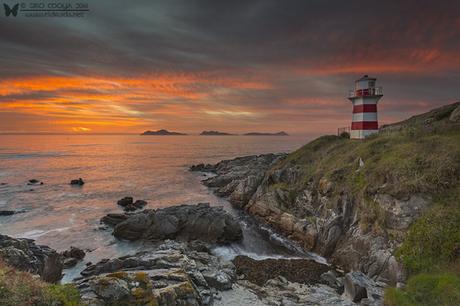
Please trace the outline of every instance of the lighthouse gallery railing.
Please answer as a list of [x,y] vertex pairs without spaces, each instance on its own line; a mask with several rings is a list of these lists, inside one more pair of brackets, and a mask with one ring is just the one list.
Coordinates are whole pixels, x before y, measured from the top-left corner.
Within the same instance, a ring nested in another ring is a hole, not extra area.
[[383,95],[383,87],[376,87],[374,88],[368,88],[364,89],[354,90],[349,91],[349,98],[359,97],[368,96],[378,96]]

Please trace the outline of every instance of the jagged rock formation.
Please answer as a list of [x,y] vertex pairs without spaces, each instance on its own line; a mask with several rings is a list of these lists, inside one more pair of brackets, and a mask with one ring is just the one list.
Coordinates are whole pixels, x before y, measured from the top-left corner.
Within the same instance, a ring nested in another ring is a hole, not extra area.
[[[430,207],[434,195],[457,185],[460,168],[457,141],[459,127],[456,113],[460,107],[459,102],[390,126],[383,127],[380,133],[363,141],[353,141],[335,136],[322,136],[297,151],[287,155],[266,155],[242,157],[221,162],[215,165],[202,165],[190,168],[199,171],[213,171],[216,175],[203,181],[204,184],[215,189],[216,194],[227,197],[235,205],[242,208],[258,219],[275,227],[285,235],[301,244],[304,249],[318,253],[328,258],[331,262],[351,271],[361,271],[372,279],[393,285],[406,279],[404,271],[392,253],[403,239],[408,227]],[[428,149],[430,154],[424,154]]]
[[63,266],[61,255],[54,250],[46,246],[36,245],[32,239],[17,239],[4,235],[0,235],[0,259],[4,261],[9,265],[19,270],[28,272],[40,275],[41,279],[48,282],[56,282],[61,279]]
[[114,259],[106,259],[88,267],[81,273],[83,277],[75,281],[81,293],[83,301],[89,304],[104,305],[115,302],[128,305],[134,304],[163,305],[212,305],[215,296],[219,290],[230,290],[236,279],[235,268],[232,263],[222,260],[206,251],[206,246],[190,245],[173,241],[166,241],[165,243],[152,250]]
[[141,212],[132,214],[109,214],[101,219],[102,222],[114,227],[113,235],[119,239],[157,241],[167,239],[176,239],[188,241],[198,239],[204,241],[216,243],[228,243],[242,239],[242,230],[240,224],[234,218],[219,207],[212,207],[207,203],[201,203],[196,205],[184,205],[167,207],[162,209],[154,210],[145,210]]

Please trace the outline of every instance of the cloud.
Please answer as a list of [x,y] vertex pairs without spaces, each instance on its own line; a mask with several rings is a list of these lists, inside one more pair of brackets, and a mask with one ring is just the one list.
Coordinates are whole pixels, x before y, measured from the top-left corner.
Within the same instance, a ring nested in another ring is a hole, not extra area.
[[460,3],[456,1],[382,1],[375,5],[363,0],[345,1],[284,1],[270,0],[242,1],[136,1],[135,5],[119,0],[90,2],[91,10],[86,18],[0,18],[2,37],[0,41],[0,114],[9,116],[9,126],[0,126],[0,132],[7,130],[70,130],[74,127],[87,127],[95,131],[137,131],[145,127],[154,128],[169,127],[199,131],[213,124],[215,129],[222,127],[244,130],[269,124],[275,129],[303,132],[313,129],[334,131],[336,126],[348,123],[350,107],[346,95],[354,80],[363,74],[372,74],[384,88],[385,95],[381,102],[382,118],[401,119],[411,114],[459,99],[460,67]]

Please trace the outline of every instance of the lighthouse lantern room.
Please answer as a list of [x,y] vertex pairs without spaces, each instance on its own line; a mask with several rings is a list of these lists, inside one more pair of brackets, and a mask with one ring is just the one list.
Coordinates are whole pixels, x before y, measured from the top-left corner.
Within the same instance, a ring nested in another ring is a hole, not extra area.
[[376,78],[371,78],[366,75],[355,81],[355,89],[349,92],[349,99],[353,105],[353,115],[350,136],[353,139],[363,139],[372,134],[378,132],[377,103],[383,95],[383,91],[382,87],[376,87]]

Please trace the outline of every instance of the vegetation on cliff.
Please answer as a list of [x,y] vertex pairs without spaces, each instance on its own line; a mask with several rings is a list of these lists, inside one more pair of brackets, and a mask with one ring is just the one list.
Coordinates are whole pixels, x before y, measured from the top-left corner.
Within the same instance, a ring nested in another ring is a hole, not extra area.
[[10,306],[29,305],[49,305],[76,306],[81,305],[79,292],[75,287],[69,284],[65,285],[50,284],[42,281],[35,276],[29,273],[19,271],[11,267],[0,261],[0,305]]
[[[445,305],[460,304],[460,289],[459,285],[460,265],[460,143],[460,103],[455,103],[409,119],[399,123],[383,127],[379,133],[361,141],[335,136],[323,136],[309,143],[291,154],[274,166],[273,171],[289,167],[300,169],[301,177],[292,184],[277,184],[276,188],[281,188],[287,191],[292,199],[308,185],[318,186],[318,190],[326,189],[330,197],[338,197],[345,193],[350,194],[360,203],[359,220],[361,228],[365,231],[374,231],[386,236],[398,245],[395,256],[403,263],[410,277],[406,289],[392,289],[387,293],[389,305],[422,305],[419,303]],[[389,226],[388,212],[374,200],[377,194],[385,194],[402,201],[408,200],[411,196],[420,195],[429,200],[430,206],[422,209],[421,216],[406,229],[399,230]],[[442,292],[447,292],[444,297],[439,296]],[[447,274],[442,271],[452,272]]]

